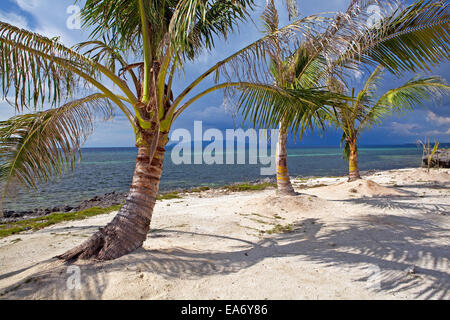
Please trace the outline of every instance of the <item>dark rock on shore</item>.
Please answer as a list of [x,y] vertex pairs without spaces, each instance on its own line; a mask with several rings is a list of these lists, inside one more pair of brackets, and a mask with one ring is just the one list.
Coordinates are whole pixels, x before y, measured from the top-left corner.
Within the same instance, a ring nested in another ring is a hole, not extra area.
[[99,207],[106,208],[117,205],[121,205],[125,200],[127,196],[127,193],[123,193],[114,192],[110,193],[109,193],[102,196],[97,196],[91,199],[81,202],[79,206],[76,209],[76,211],[80,211],[88,209],[94,207]]
[[[450,168],[450,150],[438,150],[433,156],[431,159],[430,168]],[[428,166],[428,156],[424,156],[422,160],[422,166],[427,168]]]
[[23,211],[3,210],[3,218],[0,220],[5,222],[12,221],[17,221],[29,218],[33,218],[45,216],[54,213],[65,213],[81,211],[95,207],[99,207],[106,208],[122,204],[126,197],[128,193],[121,193],[113,192],[101,196],[97,196],[91,199],[83,201],[79,205],[75,207],[68,205],[42,209],[42,208],[35,209],[32,211]]
[[[96,196],[88,200],[83,201],[77,206],[64,205],[51,208],[44,208],[35,209],[32,211],[15,211],[7,210],[3,211],[3,218],[0,218],[0,222],[10,222],[45,216],[54,213],[65,213],[81,211],[95,207],[108,208],[114,206],[123,204],[128,194],[125,192],[112,192],[101,196]],[[245,182],[250,184],[275,183],[276,179],[266,177],[268,178],[264,178]],[[182,192],[189,192],[189,190],[183,190],[172,190],[171,192],[177,191]]]

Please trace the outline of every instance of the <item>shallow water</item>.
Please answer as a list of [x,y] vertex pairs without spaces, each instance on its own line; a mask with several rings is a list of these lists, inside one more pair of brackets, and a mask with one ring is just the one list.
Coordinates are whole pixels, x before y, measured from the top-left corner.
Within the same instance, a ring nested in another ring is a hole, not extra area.
[[[37,208],[49,208],[62,205],[76,205],[83,200],[114,191],[127,192],[130,185],[135,163],[136,149],[132,148],[103,148],[101,149],[84,149],[82,162],[78,165],[76,171],[72,173],[68,173],[58,182],[41,186],[39,192],[29,191],[19,191],[12,200],[5,200],[4,209],[11,210],[31,210]],[[267,178],[260,175],[260,165],[176,165],[172,163],[169,150],[166,157],[163,176],[161,184],[161,190],[184,189],[199,186],[218,186],[236,182],[249,181]],[[288,161],[291,176],[336,176],[345,175],[347,171],[347,164],[342,155],[342,151],[338,148],[295,148],[288,151],[289,156]],[[373,147],[359,149],[360,170],[386,170],[420,166],[422,151],[414,147]]]

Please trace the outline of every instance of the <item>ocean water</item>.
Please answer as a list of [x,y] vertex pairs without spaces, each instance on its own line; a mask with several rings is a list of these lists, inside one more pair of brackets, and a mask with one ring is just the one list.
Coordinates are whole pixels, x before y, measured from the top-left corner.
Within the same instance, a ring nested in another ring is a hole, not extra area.
[[[75,205],[84,200],[113,191],[124,192],[128,191],[134,169],[137,150],[133,148],[101,148],[97,149],[83,149],[83,155],[82,160],[75,171],[67,174],[57,182],[42,185],[39,191],[18,191],[12,199],[5,199],[2,209],[11,210],[31,210],[37,208],[48,208],[64,205]],[[260,175],[260,165],[176,165],[172,162],[169,149],[166,156],[161,186],[162,191],[178,189],[186,189],[199,186],[219,186],[236,182],[252,181],[268,177]],[[342,150],[338,148],[295,148],[288,150],[288,163],[291,176],[338,176],[347,174],[348,166],[342,155]],[[359,152],[360,170],[386,170],[411,167],[420,167],[422,151],[415,147],[410,147],[380,147],[360,148]]]

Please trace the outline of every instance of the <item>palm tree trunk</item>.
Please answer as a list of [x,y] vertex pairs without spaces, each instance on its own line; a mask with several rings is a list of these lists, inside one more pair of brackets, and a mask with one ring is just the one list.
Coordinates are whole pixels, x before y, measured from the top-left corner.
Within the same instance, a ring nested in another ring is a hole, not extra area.
[[277,180],[278,194],[283,195],[294,195],[296,194],[292,185],[290,179],[287,162],[287,146],[286,148],[288,135],[287,129],[282,122],[280,125],[280,131],[277,148]]
[[361,178],[358,167],[358,155],[356,142],[355,138],[349,142],[350,149],[349,162],[349,182],[355,181],[361,179]]
[[150,228],[151,220],[159,189],[160,180],[162,172],[165,152],[165,146],[167,142],[167,135],[162,135],[158,140],[158,144],[153,159],[150,159],[150,147],[139,147],[135,170],[129,194],[123,206],[113,220],[104,228],[102,228],[89,239],[79,246],[65,253],[57,258],[65,260],[84,259],[82,260],[93,259],[102,261],[115,259],[132,252],[141,246],[146,239]]

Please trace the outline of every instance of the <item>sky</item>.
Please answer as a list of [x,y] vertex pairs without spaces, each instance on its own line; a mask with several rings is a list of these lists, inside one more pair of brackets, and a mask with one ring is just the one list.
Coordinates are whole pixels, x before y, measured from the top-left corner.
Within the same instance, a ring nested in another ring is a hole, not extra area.
[[[87,40],[89,36],[89,30],[74,28],[73,19],[75,0],[2,0],[0,4],[0,20],[52,38],[59,37],[61,42],[68,46]],[[418,140],[428,138],[442,142],[450,142],[450,99],[446,99],[440,103],[427,103],[426,107],[418,107],[412,112],[386,119],[382,125],[362,133],[360,145],[381,145],[414,143]],[[202,54],[197,60],[186,65],[185,73],[179,76],[174,86],[175,95],[202,73],[217,62],[257,39],[261,36],[259,18],[267,0],[255,0],[258,6],[252,15],[253,22],[248,22],[240,26],[239,31],[229,37],[226,41],[218,39],[214,50]],[[173,129],[184,128],[192,131],[194,121],[203,121],[203,129],[216,128],[222,130],[242,127],[249,128],[251,124],[234,119],[222,92],[216,92],[203,98],[190,107],[174,124]],[[134,147],[134,134],[124,117],[118,116],[109,122],[96,124],[96,129],[86,142],[85,147]],[[329,128],[324,132],[308,133],[301,142],[298,137],[291,137],[289,145],[294,146],[339,146],[341,134],[337,129]],[[298,6],[302,16],[324,12],[343,11],[351,0],[298,0]],[[407,74],[400,79],[387,75],[381,90],[388,90],[405,82],[415,75]],[[446,62],[434,69],[431,74],[450,80],[450,63]],[[0,100],[0,121],[14,116],[14,110],[6,101]],[[276,0],[277,6],[280,12],[281,25],[286,24],[288,20],[281,0]],[[208,79],[197,90],[205,89],[214,82]],[[83,3],[79,0],[78,5]]]

